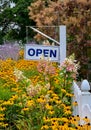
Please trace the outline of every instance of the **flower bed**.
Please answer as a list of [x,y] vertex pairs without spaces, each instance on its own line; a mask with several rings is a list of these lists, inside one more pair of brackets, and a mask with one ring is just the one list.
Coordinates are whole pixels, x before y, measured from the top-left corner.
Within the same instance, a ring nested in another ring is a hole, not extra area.
[[[23,59],[22,60],[22,55],[17,61],[15,60],[8,59],[4,60],[0,60],[0,129],[4,130],[23,130],[21,129],[28,130],[72,130],[86,128],[90,128],[89,121],[86,120],[86,125],[82,126],[79,125],[79,121],[80,119],[78,115],[76,116],[72,116],[72,107],[71,100],[72,96],[74,96],[72,93],[72,88],[71,90],[73,80],[76,80],[76,76],[78,67],[78,64],[74,62],[74,56],[72,55],[64,61],[60,67],[59,68],[57,63],[51,63],[50,61],[46,61],[43,59],[37,62],[33,61],[27,61]],[[19,53],[22,54],[24,53]]]

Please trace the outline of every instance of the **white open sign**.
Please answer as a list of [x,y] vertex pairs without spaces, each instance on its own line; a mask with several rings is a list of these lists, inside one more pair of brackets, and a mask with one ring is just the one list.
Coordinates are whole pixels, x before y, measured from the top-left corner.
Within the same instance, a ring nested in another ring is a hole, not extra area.
[[26,44],[25,47],[25,59],[36,60],[38,60],[43,57],[46,59],[48,59],[52,61],[58,62],[60,60],[59,56],[60,52],[59,54],[59,48],[60,50],[59,46],[50,46],[36,45]]

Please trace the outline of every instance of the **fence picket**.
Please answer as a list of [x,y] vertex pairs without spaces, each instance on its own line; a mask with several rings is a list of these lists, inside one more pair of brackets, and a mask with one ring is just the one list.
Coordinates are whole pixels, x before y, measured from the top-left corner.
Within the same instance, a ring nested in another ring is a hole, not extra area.
[[76,82],[73,83],[73,88],[74,96],[72,101],[75,102],[75,101],[79,104],[77,106],[73,106],[73,115],[79,115],[80,117],[80,123],[81,125],[87,122],[82,121],[84,120],[82,119],[86,117],[89,118],[91,124],[91,93],[89,92],[90,88],[90,87],[89,83],[86,79],[82,81],[81,86],[78,86]]

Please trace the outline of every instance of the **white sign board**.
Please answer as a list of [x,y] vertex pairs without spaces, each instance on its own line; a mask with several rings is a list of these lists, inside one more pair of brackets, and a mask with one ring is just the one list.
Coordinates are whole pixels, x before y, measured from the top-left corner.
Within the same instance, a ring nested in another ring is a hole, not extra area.
[[49,59],[51,61],[59,62],[60,58],[59,53],[60,55],[59,49],[60,51],[60,47],[58,46],[48,46],[38,45],[26,44],[25,47],[25,59],[32,60],[38,60],[42,58],[43,56],[45,60],[46,59]]

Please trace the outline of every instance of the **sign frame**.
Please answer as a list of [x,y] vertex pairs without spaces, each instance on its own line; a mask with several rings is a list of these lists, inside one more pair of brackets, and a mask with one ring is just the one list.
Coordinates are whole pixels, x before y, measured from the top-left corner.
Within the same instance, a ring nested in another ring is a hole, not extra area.
[[[28,27],[29,27],[38,33],[44,36],[57,44],[58,44],[60,49],[59,50],[59,58],[60,56],[59,61],[56,61],[60,63],[60,64],[65,60],[66,56],[66,26],[64,25],[60,25],[59,28],[59,36],[60,40],[59,38],[60,42],[59,42],[45,34],[37,29],[36,30],[33,26],[26,26],[26,30],[28,30]],[[24,55],[25,59],[29,60],[28,59],[27,57],[26,59],[26,48],[25,50],[25,54]],[[32,58],[31,60],[33,60]],[[27,32],[28,34],[28,31]],[[26,43],[26,45],[27,45],[27,44]],[[30,43],[30,45],[31,45],[31,44]],[[33,44],[33,46],[34,46],[34,45]],[[40,47],[41,47],[41,46],[40,45]]]

